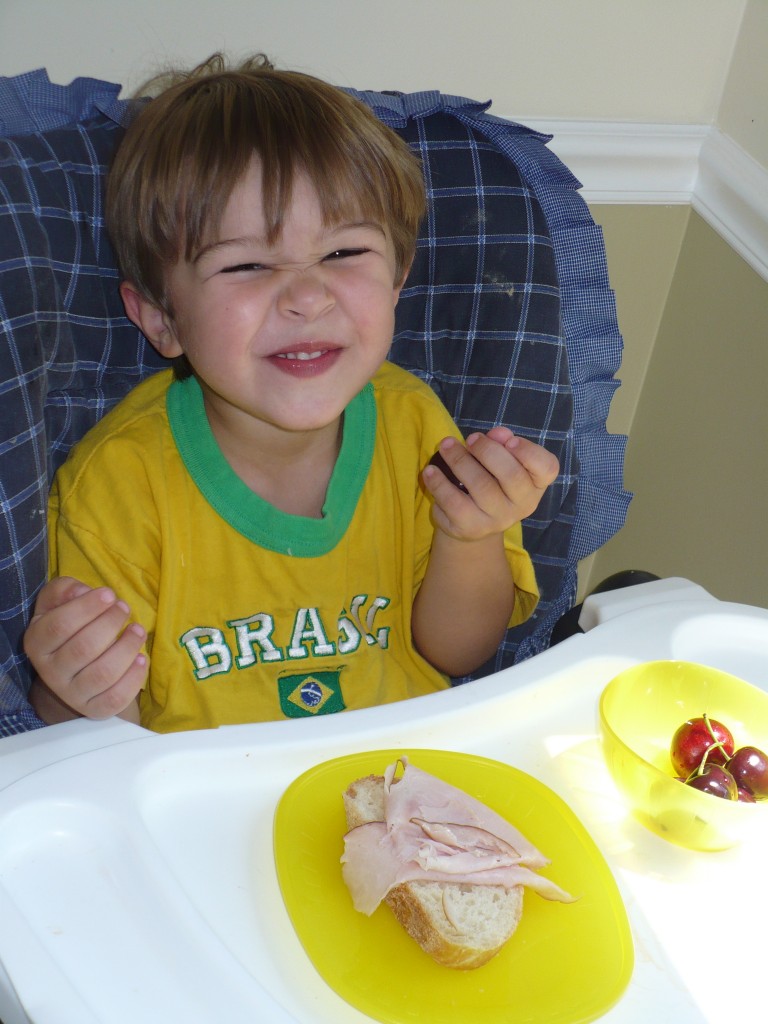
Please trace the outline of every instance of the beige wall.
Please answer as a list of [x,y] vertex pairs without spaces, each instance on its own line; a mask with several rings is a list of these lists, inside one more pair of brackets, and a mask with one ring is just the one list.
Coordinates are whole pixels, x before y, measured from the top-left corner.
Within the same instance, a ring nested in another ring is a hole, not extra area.
[[[768,607],[768,285],[694,213],[686,217],[679,209],[615,207],[595,210],[596,219],[604,221],[607,248],[627,354],[621,372],[631,391],[625,409],[617,402],[616,429],[623,429],[632,417],[625,476],[627,487],[636,494],[625,527],[583,570],[585,588],[623,568],[645,569],[662,576],[681,576],[695,580],[719,598]],[[632,414],[639,374],[644,374],[641,398]],[[654,250],[662,255],[657,268],[653,270]]]
[[134,88],[166,62],[196,63],[217,48],[236,55],[263,49],[282,65],[309,71],[338,84],[374,89],[435,90],[494,101],[494,112],[507,117],[712,123],[715,119],[747,0],[385,0],[227,0],[194,5],[187,0],[0,0],[0,74],[12,75],[45,65],[54,81],[64,84],[80,74],[103,78]]
[[[591,207],[592,216],[603,229],[611,284],[615,292],[618,318],[624,341],[622,364],[618,375],[622,383],[613,398],[608,419],[608,430],[613,433],[630,434],[679,257],[690,215],[690,206],[616,205],[597,205]],[[579,568],[579,599],[614,571],[598,554],[583,560]],[[645,568],[646,552],[639,552],[624,563],[619,562],[617,568]]]
[[768,43],[768,0],[749,0],[744,17],[716,120],[718,127],[732,138],[764,167],[768,167],[768,54],[766,50]]
[[680,254],[690,217],[689,205],[661,206],[600,205],[591,207],[592,216],[603,229],[611,283],[616,295],[617,311],[624,340],[624,350],[620,375],[622,383],[611,404],[608,427],[611,432],[630,433]]
[[[768,607],[768,284],[688,207],[594,206],[592,213],[603,228],[625,350],[620,375],[623,383],[612,403],[608,429],[629,434],[625,475],[626,487],[635,493],[625,528],[580,568],[580,596],[617,570],[633,568],[694,579],[719,598]],[[748,0],[717,113],[711,122],[764,166],[768,168],[768,0]]]

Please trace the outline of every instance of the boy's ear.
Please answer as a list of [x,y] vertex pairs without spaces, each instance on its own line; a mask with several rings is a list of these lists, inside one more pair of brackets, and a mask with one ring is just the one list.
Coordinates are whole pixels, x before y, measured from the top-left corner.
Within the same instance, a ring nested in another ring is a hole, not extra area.
[[137,287],[127,280],[120,284],[120,293],[128,317],[140,330],[162,356],[171,358],[184,354],[177,339],[173,320],[168,313],[144,297]]
[[400,280],[394,282],[394,294],[395,306],[399,300],[400,293],[406,281],[411,269],[412,263],[409,263],[403,272]]

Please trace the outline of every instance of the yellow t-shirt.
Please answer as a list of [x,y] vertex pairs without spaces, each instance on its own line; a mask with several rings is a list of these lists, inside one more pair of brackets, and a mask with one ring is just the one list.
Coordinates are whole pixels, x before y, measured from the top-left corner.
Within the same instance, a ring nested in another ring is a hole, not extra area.
[[[442,437],[459,432],[431,389],[412,375],[387,362],[345,411],[341,450],[328,489],[322,519],[285,515],[249,490],[224,459],[208,424],[197,380],[173,381],[169,370],[144,381],[84,438],[58,473],[51,494],[49,524],[51,575],[71,575],[91,585],[110,585],[148,632],[149,678],[141,697],[141,721],[147,728],[165,732],[243,722],[309,716],[396,701],[445,688],[449,682],[413,649],[410,624],[412,602],[423,577],[432,539],[429,499],[418,478]],[[526,619],[538,601],[535,577],[517,526],[508,533],[507,549],[517,588],[513,625]],[[461,629],[461,622],[446,622],[445,630]]]

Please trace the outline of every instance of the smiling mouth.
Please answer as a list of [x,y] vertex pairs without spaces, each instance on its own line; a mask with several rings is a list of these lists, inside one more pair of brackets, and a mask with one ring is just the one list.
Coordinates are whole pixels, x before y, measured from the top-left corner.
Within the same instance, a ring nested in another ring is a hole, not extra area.
[[315,377],[321,375],[335,365],[342,352],[342,347],[331,346],[319,348],[307,348],[274,353],[270,358],[274,366],[284,373],[297,378]]

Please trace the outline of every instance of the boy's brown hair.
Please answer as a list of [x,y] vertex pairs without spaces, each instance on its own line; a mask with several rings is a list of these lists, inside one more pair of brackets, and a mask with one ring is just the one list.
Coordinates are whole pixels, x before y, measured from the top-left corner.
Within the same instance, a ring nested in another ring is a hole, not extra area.
[[191,260],[216,229],[233,189],[245,173],[255,152],[262,164],[263,200],[269,243],[278,238],[296,172],[305,172],[317,191],[323,214],[329,224],[360,214],[381,224],[390,232],[396,256],[396,284],[402,279],[412,261],[419,224],[426,206],[421,166],[404,141],[375,117],[366,106],[339,89],[307,74],[276,70],[262,54],[229,71],[220,55],[215,55],[190,73],[175,76],[171,84],[141,109],[118,148],[108,181],[106,206],[107,224],[123,276],[135,285],[153,304],[167,310],[166,270],[182,258]]

